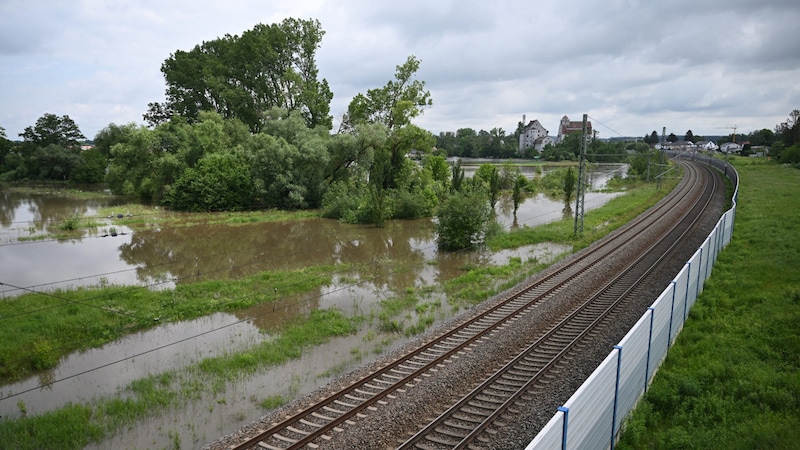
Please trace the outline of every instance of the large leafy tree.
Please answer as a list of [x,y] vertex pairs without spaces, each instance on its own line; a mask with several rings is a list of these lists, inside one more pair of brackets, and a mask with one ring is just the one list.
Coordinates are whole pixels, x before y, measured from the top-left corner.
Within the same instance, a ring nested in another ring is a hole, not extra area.
[[405,63],[396,67],[395,79],[389,81],[383,88],[369,89],[365,95],[360,93],[353,98],[342,123],[343,131],[351,131],[358,123],[377,123],[385,125],[389,130],[394,130],[409,124],[412,119],[422,114],[424,108],[432,105],[432,99],[429,91],[425,90],[425,82],[414,78],[420,66],[421,61],[412,55],[408,57]]
[[265,112],[274,107],[300,112],[309,127],[322,126],[331,129],[330,102],[333,95],[326,80],[319,81],[315,55],[324,34],[319,21],[288,18],[279,24],[268,25],[260,24],[238,36],[228,35],[196,46],[188,52],[179,50],[170,56],[161,67],[167,84],[166,103],[151,103],[144,118],[152,125],[163,123],[175,114],[183,116],[191,122],[198,119],[200,111],[213,110],[225,118],[237,118],[243,122],[255,133],[260,131],[265,121]]
[[257,201],[260,205],[288,209],[300,209],[317,207],[321,204],[330,165],[330,155],[328,151],[329,135],[307,128],[298,112],[274,111],[270,115],[274,118],[265,124],[265,132],[254,135],[244,146],[245,152],[248,156]]
[[417,170],[406,156],[413,149],[428,153],[436,141],[431,133],[411,124],[411,120],[423,113],[424,108],[432,104],[429,91],[425,90],[425,82],[414,78],[421,62],[415,57],[410,55],[405,63],[396,67],[395,78],[381,88],[369,89],[366,94],[358,94],[353,98],[343,119],[340,132],[359,136],[363,133],[368,136],[369,152],[372,157],[369,163],[365,186],[351,185],[354,189],[365,188],[367,195],[359,216],[378,226],[383,226],[386,219],[393,216],[393,199],[403,197],[408,201],[410,192],[420,192],[411,180]]
[[46,113],[37,120],[35,125],[26,127],[20,135],[24,140],[26,145],[34,147],[46,147],[50,145],[57,145],[65,149],[79,147],[81,140],[85,139],[76,123],[67,115],[59,116],[50,113]]

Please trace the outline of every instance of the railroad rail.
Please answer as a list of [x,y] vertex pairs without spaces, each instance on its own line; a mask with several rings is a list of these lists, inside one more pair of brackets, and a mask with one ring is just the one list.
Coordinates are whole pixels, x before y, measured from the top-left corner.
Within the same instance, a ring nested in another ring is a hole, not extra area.
[[643,254],[616,277],[608,282],[577,309],[557,324],[484,382],[399,447],[403,449],[465,448],[480,447],[480,441],[491,439],[490,431],[494,423],[499,420],[519,401],[541,389],[545,389],[549,379],[559,375],[561,362],[586,340],[602,323],[614,320],[615,313],[624,308],[626,301],[632,297],[640,281],[656,270],[662,262],[670,256],[670,251],[698,220],[699,216],[708,206],[718,185],[713,181],[705,185],[704,194],[697,198],[692,207],[670,230],[666,236],[656,242]]
[[[499,370],[483,384],[485,391],[474,390],[475,396],[456,405],[404,444],[404,448],[437,448],[466,445],[481,437],[516,401],[532,389],[535,380],[554,367],[598,324],[612,317],[615,308],[643,275],[641,267],[647,266],[646,272],[652,270],[658,262],[643,263],[644,255],[664,255],[670,242],[675,242],[691,225],[690,217],[696,216],[713,185],[701,191],[694,187],[701,185],[708,186],[699,165],[682,163],[685,175],[679,184],[664,200],[600,242],[573,256],[571,263],[556,269],[527,286],[520,287],[486,311],[442,333],[421,346],[312,406],[284,419],[228,448],[235,450],[258,448],[277,450],[321,447],[333,435],[391,401],[396,395],[414,387],[422,377],[435,376],[436,371],[482,340],[533,310],[538,303],[554,296],[561,290],[574,283],[580,283],[585,274],[605,261],[609,260],[642,232],[663,221],[681,224],[653,246],[597,294],[544,335],[539,337],[516,359]],[[482,414],[472,415],[476,404],[481,405]]]

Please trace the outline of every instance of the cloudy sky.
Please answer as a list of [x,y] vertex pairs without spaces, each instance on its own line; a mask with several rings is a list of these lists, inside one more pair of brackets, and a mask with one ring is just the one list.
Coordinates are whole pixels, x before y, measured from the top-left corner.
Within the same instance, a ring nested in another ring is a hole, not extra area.
[[500,127],[511,133],[523,116],[540,121],[553,135],[563,114],[577,121],[587,112],[602,137],[640,136],[663,127],[681,137],[689,129],[700,135],[731,134],[723,127],[736,125],[739,133],[774,127],[800,106],[800,1],[794,0],[676,0],[653,2],[646,0],[479,0],[409,0],[390,2],[371,0],[228,0],[224,1],[186,0],[0,0],[0,124],[12,140],[45,113],[70,116],[89,139],[110,123],[142,123],[149,102],[164,101],[165,83],[159,67],[170,54],[228,34],[239,34],[259,23],[274,24],[288,17],[319,20],[325,33],[317,58],[320,78],[327,79],[335,96],[331,106],[335,126],[354,94],[385,85],[410,54],[423,62],[417,75],[432,93],[433,104],[415,123],[435,133],[469,127],[476,130]]

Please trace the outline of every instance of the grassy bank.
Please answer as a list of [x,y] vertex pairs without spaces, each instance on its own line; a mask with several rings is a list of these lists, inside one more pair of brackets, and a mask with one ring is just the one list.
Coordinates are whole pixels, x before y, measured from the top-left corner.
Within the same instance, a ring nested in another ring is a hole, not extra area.
[[800,296],[800,203],[800,171],[761,161],[739,158],[733,162],[740,174],[740,192],[733,238],[729,246],[721,253],[703,292],[690,314],[685,326],[647,393],[631,418],[617,449],[795,449],[800,441]]

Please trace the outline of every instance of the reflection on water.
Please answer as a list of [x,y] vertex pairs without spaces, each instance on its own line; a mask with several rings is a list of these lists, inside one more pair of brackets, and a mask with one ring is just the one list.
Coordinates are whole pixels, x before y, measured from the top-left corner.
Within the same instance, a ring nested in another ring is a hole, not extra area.
[[[436,246],[433,220],[390,221],[384,228],[350,225],[331,220],[316,219],[236,225],[148,226],[133,230],[117,226],[123,235],[102,238],[99,230],[68,242],[48,241],[6,245],[10,237],[45,229],[75,211],[94,216],[103,202],[74,200],[53,196],[22,196],[4,191],[0,205],[0,283],[36,289],[109,283],[165,288],[198,280],[239,277],[267,270],[289,270],[318,265],[342,265],[342,270],[334,275],[332,284],[302,295],[288,297],[276,292],[277,301],[230,314],[219,313],[193,321],[165,325],[119,340],[104,347],[67,356],[56,369],[13,385],[0,387],[0,416],[18,415],[17,402],[22,400],[30,414],[112,393],[135,378],[173,368],[257,342],[278,331],[290,321],[317,308],[336,308],[349,315],[368,315],[379,301],[409,287],[436,286],[462,274],[465,267],[507,263],[511,258],[547,260],[571,250],[567,246],[539,245],[501,252],[477,251],[439,254]],[[525,199],[514,216],[510,199],[503,199],[496,207],[498,221],[506,227],[532,226],[572,216],[572,205],[537,194]],[[339,338],[326,345],[329,353],[309,363],[315,365],[310,373],[323,373],[338,365],[354,363],[351,348],[363,347],[363,331],[356,337]],[[252,383],[268,384],[285,395],[287,375],[284,368],[275,368],[253,379]],[[609,165],[592,173],[592,187],[599,188],[625,166]],[[601,205],[617,195],[587,191],[585,203],[586,211]],[[296,393],[306,392],[321,382],[315,377],[293,382]],[[253,418],[253,402],[242,402],[238,413]],[[0,285],[0,297],[18,295],[19,291]],[[243,419],[228,418],[219,428],[229,430]],[[436,315],[441,321],[455,311],[444,305]],[[310,372],[299,362],[290,363],[294,370]],[[37,390],[38,386],[58,380],[64,380]],[[160,427],[144,435],[164,433]],[[198,420],[189,413],[182,421]],[[376,346],[388,350],[392,344]],[[218,409],[235,409],[232,404]],[[102,370],[88,371],[104,365]]]

